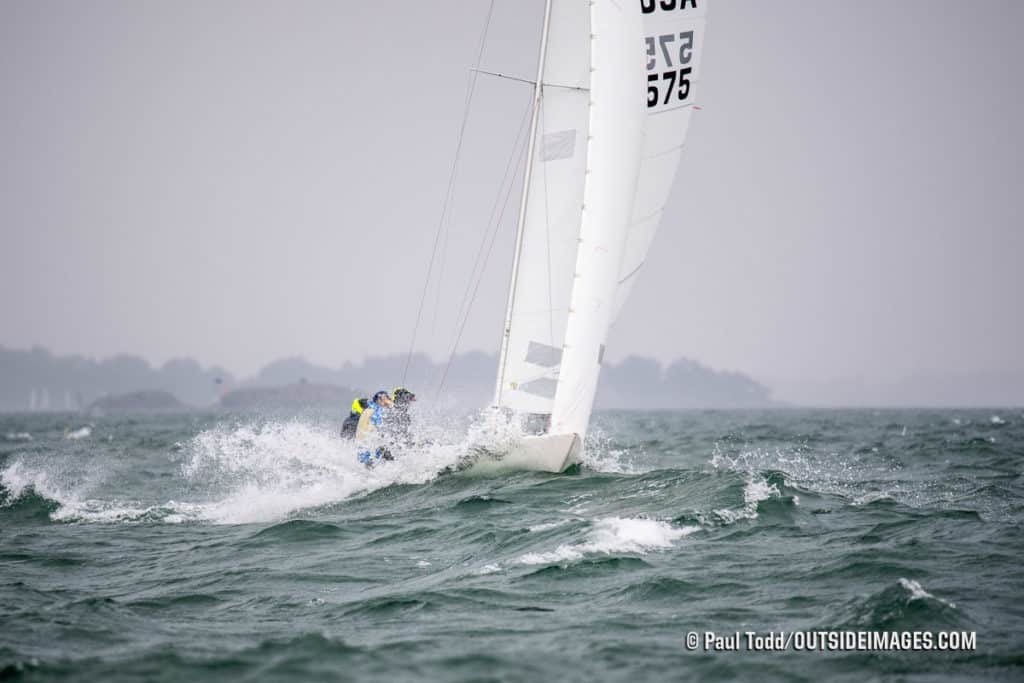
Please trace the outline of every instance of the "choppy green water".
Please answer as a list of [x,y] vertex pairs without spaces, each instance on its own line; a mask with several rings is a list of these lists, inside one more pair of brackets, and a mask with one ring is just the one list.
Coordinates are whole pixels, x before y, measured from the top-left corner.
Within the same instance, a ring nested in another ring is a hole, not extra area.
[[[804,411],[602,415],[584,467],[570,475],[523,474],[491,478],[439,473],[457,458],[462,437],[368,473],[327,423],[199,416],[96,421],[87,435],[71,417],[0,416],[0,680],[630,680],[834,679],[951,680],[1024,678],[1024,530],[1024,410],[973,411]],[[974,631],[978,647],[967,652],[687,652],[685,633],[795,630]]]

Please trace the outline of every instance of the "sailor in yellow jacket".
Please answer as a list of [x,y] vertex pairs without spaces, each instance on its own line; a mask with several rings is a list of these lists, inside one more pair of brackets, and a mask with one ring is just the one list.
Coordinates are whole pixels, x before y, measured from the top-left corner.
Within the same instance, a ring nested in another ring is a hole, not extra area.
[[394,403],[387,391],[379,391],[374,395],[370,404],[363,410],[358,423],[355,437],[357,442],[363,442],[363,448],[358,454],[358,458],[361,463],[371,466],[374,459],[381,459],[392,460],[393,457],[386,447],[382,446],[377,447],[372,454],[367,446],[369,441],[378,436]]
[[360,417],[362,413],[370,403],[370,398],[358,398],[353,401],[348,417],[343,422],[340,432],[341,438],[351,439],[355,437]]

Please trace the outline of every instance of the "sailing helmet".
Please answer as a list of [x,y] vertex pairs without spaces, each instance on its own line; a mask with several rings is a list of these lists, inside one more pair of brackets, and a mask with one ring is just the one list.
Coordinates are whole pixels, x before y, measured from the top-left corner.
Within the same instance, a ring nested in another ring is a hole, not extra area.
[[398,387],[393,390],[392,397],[395,402],[401,404],[412,402],[416,400],[416,395],[405,387]]

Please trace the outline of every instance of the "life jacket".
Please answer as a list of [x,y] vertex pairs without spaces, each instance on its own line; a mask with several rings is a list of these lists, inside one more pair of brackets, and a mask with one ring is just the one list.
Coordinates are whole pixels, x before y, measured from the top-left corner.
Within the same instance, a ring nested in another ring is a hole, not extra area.
[[340,435],[344,438],[353,438],[356,434],[360,417],[365,408],[369,403],[369,399],[365,398],[358,398],[353,401],[350,414],[344,421],[341,428]]
[[386,407],[380,405],[372,401],[360,416],[357,428],[356,438],[360,440],[367,438],[374,432],[378,431],[389,411]]

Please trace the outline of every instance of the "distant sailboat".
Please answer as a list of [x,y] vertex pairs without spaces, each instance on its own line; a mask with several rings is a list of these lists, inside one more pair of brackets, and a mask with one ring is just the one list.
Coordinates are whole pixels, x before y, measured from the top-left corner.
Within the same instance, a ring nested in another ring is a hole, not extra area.
[[561,472],[579,460],[591,415],[606,338],[641,269],[673,185],[699,79],[707,0],[546,0],[528,155],[494,403],[540,427],[496,462],[505,468]]

